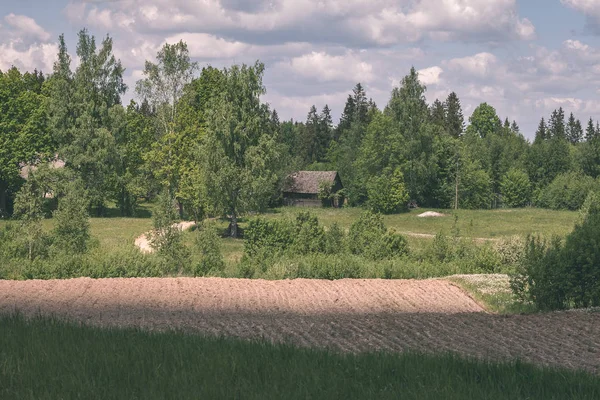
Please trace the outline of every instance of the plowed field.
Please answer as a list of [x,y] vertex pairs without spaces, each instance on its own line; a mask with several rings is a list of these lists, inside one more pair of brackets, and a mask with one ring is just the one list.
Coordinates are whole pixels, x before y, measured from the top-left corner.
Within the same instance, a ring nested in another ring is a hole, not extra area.
[[277,342],[288,342],[303,346],[325,347],[354,352],[378,350],[399,351],[451,351],[466,355],[496,360],[516,358],[540,364],[586,369],[600,374],[600,312],[568,312],[532,315],[499,316],[487,313],[459,288],[444,280],[408,281],[360,280],[323,281],[317,280],[269,281],[208,278],[204,279],[181,278],[173,279],[115,279],[95,280],[85,279],[37,281],[0,281],[0,313],[20,312],[25,315],[52,315],[99,326],[136,326],[148,329],[180,329],[201,334],[250,338],[262,338]]

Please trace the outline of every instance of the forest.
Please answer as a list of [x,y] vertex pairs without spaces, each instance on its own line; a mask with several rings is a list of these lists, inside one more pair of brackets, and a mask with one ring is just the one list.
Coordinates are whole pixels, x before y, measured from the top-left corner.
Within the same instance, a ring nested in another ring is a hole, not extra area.
[[[600,190],[600,125],[591,118],[582,120],[561,108],[541,118],[533,143],[525,138],[516,121],[498,116],[491,103],[481,103],[467,120],[456,92],[429,105],[425,97],[426,89],[413,67],[392,92],[388,104],[381,108],[371,100],[360,82],[350,91],[338,124],[334,124],[329,106],[311,107],[305,121],[281,121],[274,107],[260,99],[267,92],[262,80],[265,67],[259,60],[253,65],[235,65],[223,69],[200,67],[191,60],[186,43],[165,44],[154,61],[146,60],[143,78],[131,89],[124,84],[124,67],[113,53],[113,40],[107,35],[100,43],[84,28],[78,35],[76,68],[62,36],[52,72],[8,70],[0,73],[0,216],[7,218],[46,212],[56,206],[56,200],[73,192],[85,200],[79,205],[94,215],[103,217],[109,204],[116,205],[122,216],[135,216],[140,202],[163,194],[178,204],[179,216],[199,221],[208,216],[228,217],[231,236],[237,236],[237,221],[240,215],[281,205],[281,190],[287,176],[297,170],[338,170],[349,206],[364,206],[376,212],[395,213],[408,209],[409,204],[425,207],[466,209],[513,208],[531,206],[554,209],[578,210],[590,191]],[[124,106],[121,99],[128,90],[135,90],[135,100]],[[22,173],[28,164],[38,166],[25,181]],[[50,168],[48,161],[64,160],[65,168]]]

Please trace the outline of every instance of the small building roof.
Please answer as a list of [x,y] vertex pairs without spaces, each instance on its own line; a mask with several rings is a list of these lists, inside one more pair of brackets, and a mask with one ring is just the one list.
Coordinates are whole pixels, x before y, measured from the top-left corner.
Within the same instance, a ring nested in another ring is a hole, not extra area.
[[333,185],[338,175],[337,171],[299,171],[290,175],[289,175],[283,191],[288,193],[311,194],[319,194],[319,186],[321,182],[326,182]]
[[[20,167],[20,177],[26,180],[28,179],[30,173],[36,171],[38,167],[38,165],[34,164],[21,164]],[[48,163],[51,169],[63,168],[65,166],[65,162],[61,159],[55,158]]]

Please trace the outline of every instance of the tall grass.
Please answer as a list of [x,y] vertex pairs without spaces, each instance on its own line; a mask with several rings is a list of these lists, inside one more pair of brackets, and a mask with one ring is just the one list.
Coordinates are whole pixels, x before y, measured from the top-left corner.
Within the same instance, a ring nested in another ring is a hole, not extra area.
[[580,372],[542,368],[519,362],[495,364],[481,361],[465,360],[452,355],[388,354],[381,353],[349,355],[263,343],[189,336],[179,333],[149,333],[132,330],[104,330],[45,319],[26,320],[13,316],[0,317],[0,398],[4,400],[49,399],[373,399],[545,399],[600,399],[600,377]]

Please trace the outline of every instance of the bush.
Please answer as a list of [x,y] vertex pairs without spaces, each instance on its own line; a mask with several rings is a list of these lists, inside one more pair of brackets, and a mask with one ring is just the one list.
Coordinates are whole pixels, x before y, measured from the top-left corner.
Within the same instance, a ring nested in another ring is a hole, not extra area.
[[90,236],[89,229],[89,216],[88,212],[89,204],[89,199],[87,193],[83,188],[81,184],[77,182],[72,182],[67,187],[65,196],[59,199],[58,208],[53,214],[56,223],[53,232],[54,247],[60,252],[64,252],[68,254],[81,254],[87,252]]
[[290,251],[297,254],[319,253],[324,251],[325,241],[324,243],[325,232],[323,227],[319,225],[318,218],[309,212],[300,212],[297,216],[293,226],[294,235],[292,240],[292,244],[290,247]]
[[281,253],[288,248],[292,244],[293,240],[291,224],[285,221],[279,220],[267,220],[263,218],[256,218],[250,220],[244,232],[244,251],[246,255],[252,257],[257,255],[260,250],[264,249],[273,254],[277,253]]
[[193,272],[194,276],[205,276],[212,273],[221,273],[225,268],[225,263],[221,251],[219,237],[215,228],[212,224],[205,223],[199,227],[196,239],[196,247],[199,251],[201,255],[201,259],[197,264]]
[[574,172],[563,174],[556,177],[546,188],[541,191],[538,201],[539,206],[556,210],[579,210],[583,204],[590,191],[598,191],[598,184],[593,178]]
[[388,232],[385,226],[381,215],[367,211],[360,216],[359,220],[353,223],[350,228],[348,238],[348,247],[351,253],[357,255],[361,255],[372,260],[376,260],[404,255],[408,253],[408,245],[406,239],[401,235]]
[[493,247],[498,256],[503,271],[515,272],[518,267],[521,263],[525,255],[525,248],[526,244],[522,237],[517,236],[507,238],[503,238],[494,243]]
[[600,203],[596,201],[590,203],[588,213],[582,223],[576,225],[572,233],[568,235],[564,243],[559,239],[555,239],[548,243],[536,238],[529,238],[522,264],[516,273],[511,277],[511,285],[516,294],[535,303],[540,309],[549,310],[569,308],[573,307],[578,308],[594,306],[600,306],[600,238]]
[[333,223],[325,233],[324,238],[324,252],[327,254],[342,254],[346,252],[346,246],[345,233],[341,227],[337,223]]
[[189,250],[183,243],[182,231],[175,224],[177,216],[175,203],[175,199],[166,191],[158,195],[158,203],[153,214],[154,231],[150,233],[150,241],[151,245],[156,251],[158,255],[162,260],[165,269],[175,272],[182,272],[189,268],[191,255]]
[[396,169],[394,172],[380,175],[370,179],[367,188],[368,200],[367,204],[373,212],[380,213],[389,214],[408,210],[409,195],[404,182],[404,176],[400,170]]
[[510,169],[503,178],[501,185],[502,200],[504,205],[512,208],[523,207],[527,205],[531,202],[531,184],[528,175],[523,171],[516,169]]

